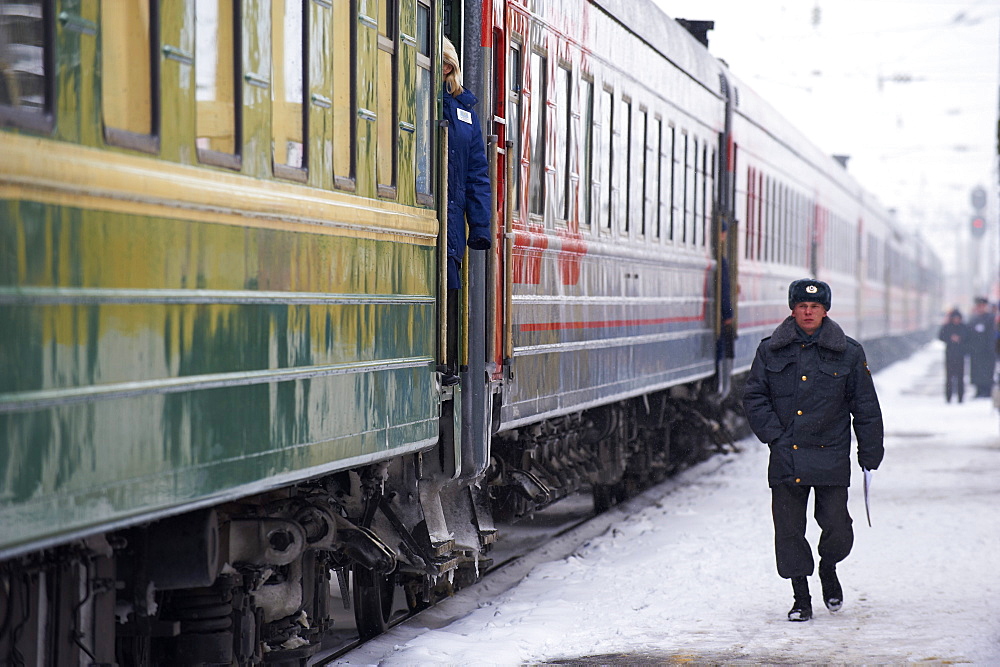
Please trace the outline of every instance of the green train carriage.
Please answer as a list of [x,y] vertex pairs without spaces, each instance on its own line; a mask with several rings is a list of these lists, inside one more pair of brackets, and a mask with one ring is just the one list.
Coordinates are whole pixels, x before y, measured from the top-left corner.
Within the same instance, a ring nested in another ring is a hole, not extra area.
[[[386,480],[434,508],[462,465],[451,421],[461,390],[440,387],[436,369],[443,359],[438,201],[440,193],[435,101],[440,92],[441,9],[430,0],[0,0],[0,360],[0,590],[7,616],[0,653],[39,663],[78,660],[140,662],[143,656],[199,656],[207,660],[259,661],[263,642],[293,658],[330,618],[316,590],[355,570],[354,596],[361,634],[379,632],[387,621],[386,578],[402,554],[418,588],[446,576],[458,563],[455,545],[430,537],[439,520],[422,516],[419,502],[396,506],[382,491]],[[221,608],[215,625],[181,625],[192,612],[178,591],[200,589]],[[116,633],[105,633],[117,605],[125,608]],[[308,630],[297,619],[303,607],[315,622]],[[95,573],[119,586],[95,587]]]

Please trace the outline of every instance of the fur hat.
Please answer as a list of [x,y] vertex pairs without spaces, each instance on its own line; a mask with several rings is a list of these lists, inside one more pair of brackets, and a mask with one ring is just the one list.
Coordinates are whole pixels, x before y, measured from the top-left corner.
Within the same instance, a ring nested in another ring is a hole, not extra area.
[[796,304],[802,302],[815,302],[820,304],[828,311],[830,310],[832,297],[831,290],[828,284],[822,281],[811,279],[801,279],[792,282],[789,286],[788,299],[789,309],[793,311]]

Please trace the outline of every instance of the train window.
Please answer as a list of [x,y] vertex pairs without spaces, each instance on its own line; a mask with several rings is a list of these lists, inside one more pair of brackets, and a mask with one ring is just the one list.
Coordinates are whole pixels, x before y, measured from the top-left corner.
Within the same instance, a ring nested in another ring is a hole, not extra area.
[[653,158],[648,114],[648,110],[642,109],[640,113],[640,121],[639,126],[641,150],[640,156],[641,164],[641,178],[640,189],[641,195],[639,203],[639,234],[645,237],[647,229],[647,211],[651,211],[651,204],[650,200],[652,189],[650,181],[652,174],[656,167]]
[[514,211],[520,210],[522,186],[522,112],[522,62],[520,45],[511,42],[507,74],[509,83],[508,96],[508,114],[507,121],[509,129],[508,138],[511,144],[509,159],[513,160],[513,188],[514,192],[512,205]]
[[434,88],[432,79],[431,40],[433,33],[431,7],[422,1],[417,2],[417,37],[416,136],[416,189],[418,202],[427,205],[433,204],[432,193],[432,125],[434,96]]
[[306,180],[306,113],[309,107],[304,95],[308,89],[304,57],[307,52],[307,28],[303,8],[304,0],[272,0],[271,44],[272,52],[271,91],[272,116],[271,120],[273,160],[275,175],[302,181]]
[[784,248],[786,239],[785,228],[785,186],[780,183],[776,183],[776,235],[775,243],[776,251],[775,258],[777,262],[784,263],[785,259],[784,254]]
[[693,161],[692,138],[684,132],[683,153],[684,166],[683,177],[683,206],[682,211],[683,219],[682,223],[683,227],[681,242],[685,244],[693,243],[693,219],[692,208],[694,204],[694,188]]
[[767,189],[768,201],[767,200],[766,237],[767,246],[766,253],[766,261],[775,262],[777,258],[777,206],[778,202],[777,189],[777,183],[775,179],[769,177]]
[[655,235],[657,239],[662,238],[663,204],[663,168],[664,164],[662,119],[656,118],[653,124],[652,148],[653,152],[651,182],[654,189],[653,197],[653,219],[655,223]]
[[157,152],[159,147],[157,135],[159,128],[158,104],[154,91],[158,85],[159,41],[157,26],[157,0],[103,0],[101,7],[101,80],[102,108],[106,141],[111,144],[148,152]]
[[398,0],[381,0],[377,5],[378,43],[376,89],[377,100],[376,121],[377,127],[376,174],[379,196],[392,198],[396,196],[397,121],[398,33]]
[[711,217],[711,200],[709,196],[711,189],[710,185],[715,180],[711,178],[714,167],[710,165],[709,158],[711,154],[713,164],[714,162],[714,153],[709,153],[707,141],[702,143],[702,164],[703,172],[702,176],[701,207],[702,212],[701,227],[701,238],[702,246],[708,246],[708,224]]
[[689,202],[690,202],[690,228],[689,242],[693,245],[699,245],[699,239],[698,237],[700,217],[699,196],[700,167],[699,156],[699,142],[696,137],[692,137],[691,144],[691,179],[690,183],[691,189]]
[[240,137],[237,122],[241,88],[236,83],[238,79],[237,64],[240,60],[238,4],[231,0],[196,0],[195,10],[196,147],[199,160],[206,163],[240,169]]
[[41,0],[20,0],[16,2],[0,1],[0,13],[2,20],[0,27],[0,122],[30,129],[49,130],[52,124],[52,108],[54,96],[53,36],[52,23],[52,3]]
[[669,149],[668,156],[670,168],[669,182],[666,184],[669,188],[669,204],[670,210],[668,239],[674,241],[677,236],[677,226],[681,219],[679,213],[680,200],[677,194],[681,175],[677,145],[676,128],[670,124],[668,133]]
[[555,158],[556,176],[555,209],[559,218],[563,220],[568,220],[571,213],[571,195],[572,173],[570,149],[571,145],[570,137],[572,130],[572,87],[570,70],[563,66],[559,66],[556,71],[557,76],[555,92],[557,109],[556,148]]
[[746,209],[744,231],[744,256],[747,260],[752,258],[751,252],[753,235],[754,215],[754,169],[748,166],[747,175],[746,204]]
[[582,131],[583,135],[583,148],[584,154],[580,161],[583,172],[582,179],[582,191],[580,197],[580,205],[579,224],[588,228],[591,226],[593,182],[594,148],[594,82],[586,79],[583,83]]
[[597,182],[599,187],[599,213],[601,224],[604,229],[610,230],[612,223],[612,212],[611,208],[612,196],[611,178],[614,172],[613,165],[613,150],[614,146],[613,131],[614,114],[613,112],[614,98],[612,90],[604,89],[601,96],[600,148],[598,178]]
[[754,251],[754,257],[759,261],[763,261],[764,235],[764,215],[765,183],[763,173],[758,171],[756,190],[757,195],[756,232],[756,241]]
[[543,216],[545,203],[546,143],[547,57],[533,51],[530,55],[530,152],[531,158],[529,168],[529,213],[535,215]]
[[334,0],[332,7],[331,36],[328,52],[331,59],[330,72],[332,79],[332,110],[333,114],[332,141],[332,160],[334,176],[334,185],[338,188],[351,191],[355,190],[356,121],[357,117],[356,78],[356,14],[353,0]]
[[632,215],[632,183],[631,174],[633,163],[632,102],[627,99],[623,99],[622,111],[624,126],[623,134],[618,144],[624,153],[621,163],[623,168],[619,170],[619,177],[621,181],[620,187],[624,195],[622,204],[624,209],[621,217],[624,221],[624,226],[620,231],[627,235],[631,229]]

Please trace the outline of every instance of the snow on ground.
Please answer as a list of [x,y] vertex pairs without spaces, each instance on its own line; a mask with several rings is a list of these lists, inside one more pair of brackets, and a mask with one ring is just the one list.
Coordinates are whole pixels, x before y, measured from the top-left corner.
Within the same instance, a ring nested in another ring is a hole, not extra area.
[[[988,399],[945,404],[943,397],[943,346],[937,342],[875,376],[886,424],[886,457],[872,484],[871,528],[867,524],[857,463],[850,501],[856,536],[853,554],[837,568],[846,594],[843,610],[833,615],[822,606],[818,576],[810,577],[815,617],[805,624],[785,620],[792,598],[790,583],[775,574],[766,472],[767,448],[752,438],[741,443],[742,453],[715,457],[635,500],[639,509],[622,521],[612,512],[595,536],[552,553],[507,574],[509,589],[489,599],[504,587],[502,570],[494,583],[480,584],[346,656],[339,664],[358,665],[581,663],[600,664],[742,663],[747,664],[1000,664],[1000,418]],[[818,531],[810,517],[810,541],[815,548]]]

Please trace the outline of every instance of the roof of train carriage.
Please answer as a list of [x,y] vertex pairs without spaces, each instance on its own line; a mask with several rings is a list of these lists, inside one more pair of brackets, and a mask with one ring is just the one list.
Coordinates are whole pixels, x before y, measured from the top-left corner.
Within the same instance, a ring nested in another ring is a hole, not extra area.
[[707,48],[651,0],[590,0],[599,7],[709,90],[721,94],[719,76],[725,74],[734,93],[735,112],[755,124],[800,157],[834,180],[838,187],[859,200],[864,210],[899,236],[904,233],[899,222],[879,201],[875,194],[867,190],[835,158],[824,152],[768,102],[729,70],[728,64],[714,57]]
[[591,2],[612,17],[704,87],[721,97],[720,76],[724,66],[715,58],[682,26],[666,14],[651,0],[591,0]]

